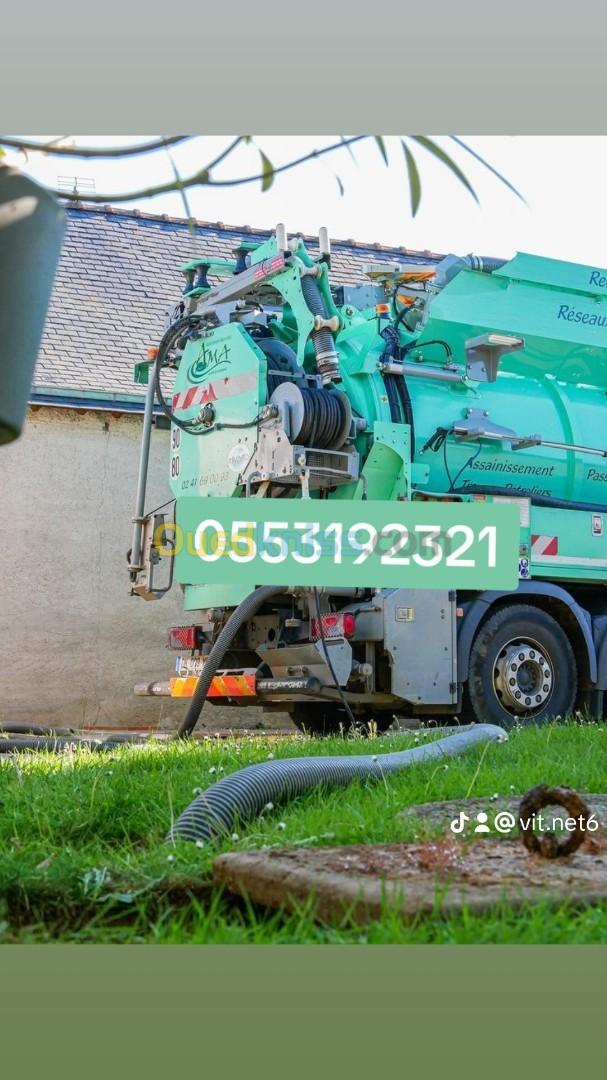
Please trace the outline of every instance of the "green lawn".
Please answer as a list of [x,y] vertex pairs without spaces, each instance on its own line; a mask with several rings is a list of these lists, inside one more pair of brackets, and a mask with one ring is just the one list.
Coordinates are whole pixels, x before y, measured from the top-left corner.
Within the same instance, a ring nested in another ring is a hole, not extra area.
[[233,770],[269,758],[319,754],[383,752],[412,746],[414,734],[362,739],[314,741],[300,737],[218,741],[139,749],[126,747],[103,756],[83,751],[58,755],[42,753],[0,758],[0,941],[5,943],[62,941],[79,942],[232,943],[299,942],[586,943],[607,941],[607,905],[583,910],[550,910],[537,906],[516,914],[505,908],[486,916],[424,919],[407,926],[391,915],[363,927],[330,928],[315,923],[306,909],[292,916],[255,909],[213,889],[210,883],[212,859],[220,850],[301,844],[320,845],[413,840],[420,826],[398,820],[398,811],[408,805],[432,800],[521,792],[538,783],[566,784],[583,791],[607,791],[607,726],[571,723],[511,732],[509,743],[475,748],[459,759],[413,767],[383,783],[354,784],[345,789],[312,793],[241,828],[239,839],[201,848],[185,842],[171,848],[163,841],[169,824],[199,791]]

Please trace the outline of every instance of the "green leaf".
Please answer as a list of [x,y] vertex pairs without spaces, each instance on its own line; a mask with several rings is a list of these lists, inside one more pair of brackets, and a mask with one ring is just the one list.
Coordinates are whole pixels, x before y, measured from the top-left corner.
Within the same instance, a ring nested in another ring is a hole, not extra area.
[[274,180],[274,167],[264,152],[260,149],[259,151],[261,159],[262,173],[262,183],[261,188],[262,192],[266,191],[271,187]]
[[404,152],[408,175],[411,203],[412,216],[415,217],[421,201],[421,184],[419,172],[415,161],[410,151],[405,142],[401,140],[401,144]]
[[498,170],[483,158],[479,153],[469,146],[460,138],[456,136],[449,136],[453,141],[486,168],[522,201],[527,206],[527,202],[524,197],[507,178],[502,175]]
[[478,198],[468,179],[459,167],[447,153],[444,149],[428,137],[427,136],[410,136],[412,138],[450,169],[465,187],[469,192],[477,203],[479,202]]
[[342,145],[346,148],[353,162],[358,165],[357,160],[351,146],[344,136],[340,134],[340,141]]
[[379,135],[375,135],[374,138],[379,149],[385,164],[388,165],[388,157],[386,148],[383,136]]

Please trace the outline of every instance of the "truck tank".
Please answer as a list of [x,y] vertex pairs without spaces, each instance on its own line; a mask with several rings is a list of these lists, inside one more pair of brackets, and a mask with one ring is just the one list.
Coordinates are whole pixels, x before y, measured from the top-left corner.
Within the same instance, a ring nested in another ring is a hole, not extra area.
[[[416,488],[437,492],[492,487],[577,503],[607,504],[607,466],[604,461],[607,378],[607,275],[587,267],[521,254],[491,274],[459,266],[444,287],[432,285],[423,295],[423,318],[415,332],[400,331],[406,341],[400,359],[405,363],[415,427],[415,460],[428,466],[427,478],[417,477]],[[383,387],[376,374],[386,347],[372,319],[365,325],[360,315],[355,315],[337,338],[344,384],[355,409],[372,416],[381,415]],[[433,452],[426,446],[438,428],[455,429]],[[497,340],[478,347],[469,344],[487,335]]]

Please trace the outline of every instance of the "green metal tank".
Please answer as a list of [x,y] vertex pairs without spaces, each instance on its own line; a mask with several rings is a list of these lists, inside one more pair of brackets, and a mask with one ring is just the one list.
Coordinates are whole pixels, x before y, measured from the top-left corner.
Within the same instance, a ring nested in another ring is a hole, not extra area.
[[[454,488],[491,486],[574,502],[607,503],[607,464],[599,454],[564,447],[603,451],[607,443],[607,271],[521,254],[491,274],[462,269],[447,284],[428,297],[423,324],[413,333],[405,333],[407,367],[417,373],[405,376],[413,408],[415,435],[415,461],[427,465],[427,478],[417,477],[416,488],[440,493]],[[385,389],[378,369],[385,346],[375,318],[356,313],[338,337],[344,386],[356,410],[370,418],[384,418],[387,407]],[[474,366],[467,362],[467,343],[486,335],[501,335],[514,339],[496,364],[495,381],[479,381]],[[435,452],[423,449],[438,427],[449,429],[455,425],[464,434],[448,437]],[[520,439],[496,438],[501,429],[511,432]],[[474,440],[473,431],[486,432],[487,437]],[[472,434],[464,438],[466,425]]]

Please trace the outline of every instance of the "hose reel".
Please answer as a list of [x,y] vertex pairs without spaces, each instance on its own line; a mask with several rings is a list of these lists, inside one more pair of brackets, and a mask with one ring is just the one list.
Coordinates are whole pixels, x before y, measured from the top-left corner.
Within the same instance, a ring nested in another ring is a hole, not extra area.
[[343,446],[350,432],[352,417],[351,405],[346,395],[339,390],[298,386],[292,383],[284,382],[276,388],[270,399],[270,404],[277,408],[291,443],[319,449],[337,449]]

